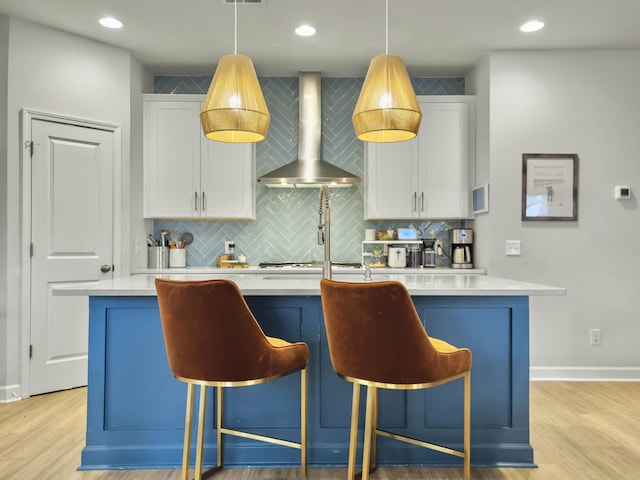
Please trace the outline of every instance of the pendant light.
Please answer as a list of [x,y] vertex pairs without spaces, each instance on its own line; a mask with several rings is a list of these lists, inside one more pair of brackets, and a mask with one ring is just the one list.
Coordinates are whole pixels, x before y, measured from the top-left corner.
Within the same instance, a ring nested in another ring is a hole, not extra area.
[[363,86],[356,104],[352,120],[357,138],[367,142],[394,142],[408,140],[416,136],[420,125],[422,114],[406,68],[400,56],[388,55],[388,0],[386,0],[386,54],[374,57],[371,61]]
[[235,143],[257,142],[263,140],[266,136],[270,121],[270,116],[258,80],[252,61],[249,57],[237,54],[237,4],[239,0],[234,0],[234,55],[224,55],[219,61],[200,114],[200,118],[205,136],[212,140]]

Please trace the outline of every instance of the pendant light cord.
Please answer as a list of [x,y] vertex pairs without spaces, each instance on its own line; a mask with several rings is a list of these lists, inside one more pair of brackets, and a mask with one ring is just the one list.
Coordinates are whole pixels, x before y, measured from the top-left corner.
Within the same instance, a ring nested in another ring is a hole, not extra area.
[[385,37],[386,41],[385,42],[385,54],[389,55],[388,54],[388,46],[389,26],[389,17],[388,19],[389,14],[389,10],[388,6],[389,4],[389,0],[386,0],[386,26]]
[[238,0],[235,0],[234,3],[234,55],[237,55],[237,8]]

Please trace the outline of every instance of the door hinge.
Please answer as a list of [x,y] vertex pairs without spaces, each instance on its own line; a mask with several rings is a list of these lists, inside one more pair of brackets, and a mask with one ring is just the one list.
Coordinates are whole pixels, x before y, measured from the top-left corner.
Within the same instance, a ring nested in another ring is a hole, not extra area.
[[32,358],[33,354],[33,345],[30,345],[29,348],[29,358]]
[[33,257],[34,252],[34,248],[33,243],[30,243],[30,257]]
[[30,156],[33,157],[34,146],[34,142],[32,141],[27,140],[26,142],[25,140],[25,148],[29,148]]

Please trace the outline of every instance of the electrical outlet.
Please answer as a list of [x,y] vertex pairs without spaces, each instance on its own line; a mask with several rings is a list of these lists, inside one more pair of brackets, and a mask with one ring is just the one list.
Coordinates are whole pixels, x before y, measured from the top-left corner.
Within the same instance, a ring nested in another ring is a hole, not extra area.
[[590,343],[592,345],[600,345],[601,343],[601,333],[600,329],[590,329],[589,331]]
[[441,255],[443,254],[443,249],[442,251],[443,245],[441,240],[436,240],[434,244],[434,248],[436,252],[436,254],[440,256]]
[[505,245],[505,254],[508,256],[519,256],[521,253],[521,241],[519,240],[506,240]]
[[139,240],[135,240],[135,253],[136,255],[139,254],[140,250],[140,242]]
[[235,248],[235,241],[231,240],[227,241],[225,241],[224,246],[224,253],[227,254],[231,254],[233,249]]

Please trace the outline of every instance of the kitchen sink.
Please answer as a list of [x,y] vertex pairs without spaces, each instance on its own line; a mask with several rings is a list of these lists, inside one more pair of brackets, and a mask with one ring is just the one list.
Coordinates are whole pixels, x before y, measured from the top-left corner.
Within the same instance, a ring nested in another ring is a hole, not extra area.
[[319,281],[322,277],[320,272],[317,274],[302,274],[280,275],[270,275],[262,277],[265,280],[276,280],[285,281],[289,280],[293,281],[306,280],[315,280]]
[[[276,269],[285,269],[316,268],[323,268],[323,261],[266,261],[259,264],[259,268]],[[358,269],[362,267],[362,264],[358,262],[346,261],[332,261],[333,267],[341,268]]]
[[[264,280],[275,281],[273,280],[282,281],[315,280],[319,282],[322,277],[321,273],[319,271],[318,274],[306,274],[272,275],[268,275],[263,277]],[[352,282],[363,282],[363,274],[339,274],[333,273],[332,279],[337,281]],[[373,275],[373,281],[381,281],[390,279],[387,275]]]

